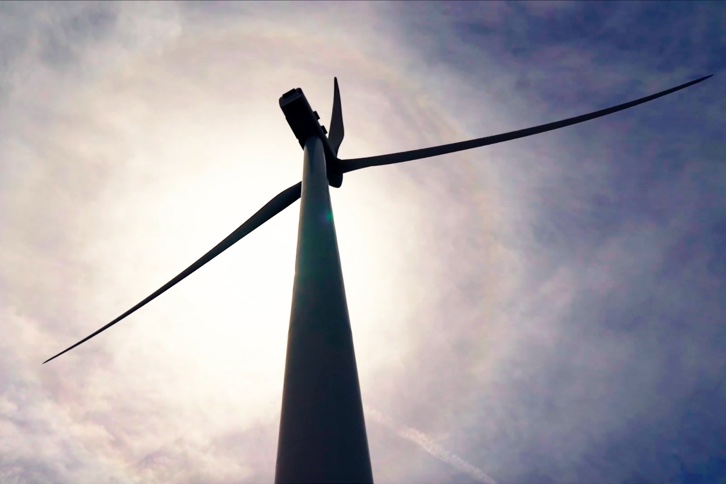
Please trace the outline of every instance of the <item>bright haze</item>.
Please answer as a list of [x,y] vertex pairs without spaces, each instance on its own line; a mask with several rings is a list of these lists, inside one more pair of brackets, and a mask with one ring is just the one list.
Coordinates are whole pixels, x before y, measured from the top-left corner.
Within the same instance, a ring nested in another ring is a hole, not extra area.
[[0,3],[0,481],[76,483],[255,483],[273,480],[293,275],[299,204],[294,205],[167,293],[118,325],[45,366],[40,363],[115,318],[206,252],[278,192],[300,180],[303,155],[278,106],[280,94],[300,86],[327,126],[332,103],[333,75],[340,81],[346,137],[338,154],[345,159],[424,147],[533,126],[625,102],[713,73],[713,79],[649,103],[580,125],[474,151],[349,173],[332,197],[360,376],[374,476],[382,483],[498,482],[533,483],[717,482],[726,479],[726,200],[725,9],[718,3],[258,3],[23,3]]

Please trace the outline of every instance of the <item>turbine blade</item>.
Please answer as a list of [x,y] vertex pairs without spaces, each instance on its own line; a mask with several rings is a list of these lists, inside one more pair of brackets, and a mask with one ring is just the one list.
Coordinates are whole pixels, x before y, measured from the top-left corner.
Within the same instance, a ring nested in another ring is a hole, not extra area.
[[301,183],[297,183],[277,195],[222,241],[203,256],[156,291],[109,323],[73,345],[43,362],[44,364],[73,349],[119,322],[157,297],[197,270],[257,228],[272,218],[300,198],[301,194]]
[[342,113],[341,101],[337,77],[334,77],[334,94],[333,107],[331,117],[330,128],[328,136],[328,141],[336,155],[344,137],[344,129]]
[[573,125],[627,109],[669,94],[696,84],[713,76],[709,75],[698,79],[658,93],[629,102],[594,112],[542,125],[501,134],[470,140],[421,149],[369,157],[344,160],[339,160],[339,169],[344,173],[364,168],[399,163],[446,154],[494,144],[525,137]]

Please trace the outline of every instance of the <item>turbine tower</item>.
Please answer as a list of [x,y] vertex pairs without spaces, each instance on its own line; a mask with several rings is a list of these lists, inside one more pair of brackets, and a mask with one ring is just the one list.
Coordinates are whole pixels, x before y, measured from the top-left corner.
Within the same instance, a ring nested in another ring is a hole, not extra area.
[[280,98],[280,106],[303,151],[303,181],[283,190],[216,246],[179,274],[129,310],[96,331],[44,362],[48,362],[67,352],[116,324],[175,285],[300,198],[301,202],[295,269],[276,466],[275,482],[373,482],[354,348],[328,186],[340,188],[345,173],[369,167],[405,162],[489,145],[562,128],[624,110],[686,88],[707,79],[710,75],[643,98],[587,114],[517,131],[422,149],[354,159],[340,159],[337,155],[344,133],[340,95],[337,77],[334,81],[334,98],[329,134],[319,122],[319,116],[311,107],[300,88],[290,90]]

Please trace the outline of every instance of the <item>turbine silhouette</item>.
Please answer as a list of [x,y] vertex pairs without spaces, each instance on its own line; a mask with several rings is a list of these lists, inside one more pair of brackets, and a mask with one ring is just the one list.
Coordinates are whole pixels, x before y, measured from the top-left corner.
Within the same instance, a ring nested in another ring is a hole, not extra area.
[[562,128],[624,110],[686,88],[707,79],[710,75],[655,94],[609,108],[551,123],[492,136],[416,150],[345,160],[336,156],[344,136],[341,101],[337,77],[334,81],[334,97],[329,134],[324,128],[300,88],[290,90],[279,99],[280,106],[304,152],[303,181],[282,191],[216,246],[179,274],[143,300],[101,328],[47,360],[44,364],[67,352],[116,324],[165,292],[299,199],[301,203],[294,282],[285,372],[275,480],[279,482],[373,482],[354,350],[328,186],[340,187],[345,173],[369,167],[405,162],[489,145]]

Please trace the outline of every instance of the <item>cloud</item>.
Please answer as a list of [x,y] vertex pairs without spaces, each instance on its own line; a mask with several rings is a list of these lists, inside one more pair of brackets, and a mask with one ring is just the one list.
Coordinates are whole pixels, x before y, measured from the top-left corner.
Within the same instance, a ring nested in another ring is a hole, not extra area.
[[413,442],[426,452],[449,465],[479,482],[489,484],[496,484],[496,481],[489,476],[483,471],[467,462],[438,445],[435,441],[425,434],[415,429],[398,424],[376,410],[369,407],[366,409],[366,413],[372,420],[385,426],[396,432],[399,436]]
[[326,122],[334,74],[341,80],[346,133],[340,156],[349,158],[414,148],[526,127],[634,98],[714,71],[718,75],[694,88],[614,116],[557,132],[452,156],[349,174],[333,199],[364,400],[387,417],[368,423],[374,473],[378,482],[441,482],[471,479],[487,482],[621,482],[633,477],[661,482],[680,478],[679,458],[688,472],[718,480],[725,426],[718,409],[723,398],[723,190],[721,17],[712,4],[540,4],[449,2],[442,4],[285,4],[211,3],[1,5],[0,173],[1,280],[0,404],[0,480],[74,482],[258,482],[272,479],[298,210],[293,207],[130,320],[47,367],[39,362],[127,308],[219,241],[275,193],[299,180],[299,150],[274,102],[281,93],[299,85]]

